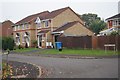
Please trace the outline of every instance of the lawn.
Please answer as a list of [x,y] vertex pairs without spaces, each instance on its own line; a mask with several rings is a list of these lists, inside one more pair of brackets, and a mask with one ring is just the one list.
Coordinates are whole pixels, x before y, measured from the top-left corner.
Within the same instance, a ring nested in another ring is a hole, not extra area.
[[[100,50],[96,49],[97,50],[85,49],[69,49],[65,48],[61,51],[60,51],[56,49],[45,49],[31,48],[25,48],[23,49],[17,49],[13,51],[16,52],[21,52],[19,53],[29,52],[27,53],[31,52],[35,53],[37,52],[34,52],[36,50],[41,50],[38,52],[37,53],[38,54],[64,54],[75,55],[88,56],[107,56],[118,55],[118,52],[116,52],[108,50],[105,52],[104,50]],[[120,51],[119,52],[120,54]]]
[[25,48],[23,49],[17,49],[13,51],[16,52],[20,52],[21,53],[26,52],[30,52],[36,50],[40,50],[37,48]]
[[41,54],[65,54],[76,55],[89,56],[105,56],[118,55],[118,53],[113,51],[106,51],[106,52],[103,50],[97,50],[83,49],[64,49],[61,51],[60,51],[56,49],[48,49],[44,50],[38,53]]

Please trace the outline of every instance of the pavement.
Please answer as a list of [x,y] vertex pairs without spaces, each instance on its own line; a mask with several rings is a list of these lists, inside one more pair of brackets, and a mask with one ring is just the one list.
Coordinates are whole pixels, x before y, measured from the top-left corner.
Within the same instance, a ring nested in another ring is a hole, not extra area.
[[[34,56],[33,54],[31,55],[26,55],[16,54],[12,53],[14,54],[9,54],[9,56],[8,60],[13,61],[18,61],[27,63],[27,62],[35,64],[39,66],[41,66],[46,69],[46,74],[40,77],[47,78],[118,78],[118,59],[117,57],[109,58],[89,58],[91,57],[87,58],[69,58],[65,57],[63,58],[59,57],[41,56],[43,55],[36,56],[38,55]],[[34,71],[33,73],[35,73]]]

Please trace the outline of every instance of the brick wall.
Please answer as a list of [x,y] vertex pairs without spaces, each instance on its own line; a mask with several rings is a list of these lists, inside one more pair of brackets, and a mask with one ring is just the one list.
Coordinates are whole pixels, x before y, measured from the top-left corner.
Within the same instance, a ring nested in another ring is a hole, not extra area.
[[13,31],[12,27],[13,23],[12,22],[8,20],[9,21],[4,21],[2,24],[2,35],[3,37],[12,36]]

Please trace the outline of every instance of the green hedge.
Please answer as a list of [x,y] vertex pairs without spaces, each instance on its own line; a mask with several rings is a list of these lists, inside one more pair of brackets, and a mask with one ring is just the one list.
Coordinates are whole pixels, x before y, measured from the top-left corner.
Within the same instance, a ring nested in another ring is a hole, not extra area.
[[13,50],[15,45],[14,46],[14,41],[12,37],[3,37],[2,40],[2,49],[5,50],[10,49],[8,50]]

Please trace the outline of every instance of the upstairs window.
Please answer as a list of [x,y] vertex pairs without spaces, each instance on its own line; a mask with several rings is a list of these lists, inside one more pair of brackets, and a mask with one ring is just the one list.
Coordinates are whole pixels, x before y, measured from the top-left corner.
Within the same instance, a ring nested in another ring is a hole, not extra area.
[[45,27],[48,27],[49,25],[49,21],[45,21]]
[[23,23],[22,28],[24,31],[24,25]]
[[36,25],[38,28],[41,27],[41,23],[36,23]]
[[118,25],[120,26],[120,19],[118,19],[118,23],[119,21]]
[[120,22],[118,19],[114,19],[116,20],[113,20],[113,26],[119,26]]
[[18,24],[18,30],[20,30],[20,26]]
[[14,31],[16,31],[16,26],[14,26]]
[[27,29],[29,28],[29,24],[27,23],[23,26]]
[[38,28],[41,27],[41,21],[39,17],[37,17],[35,23]]

